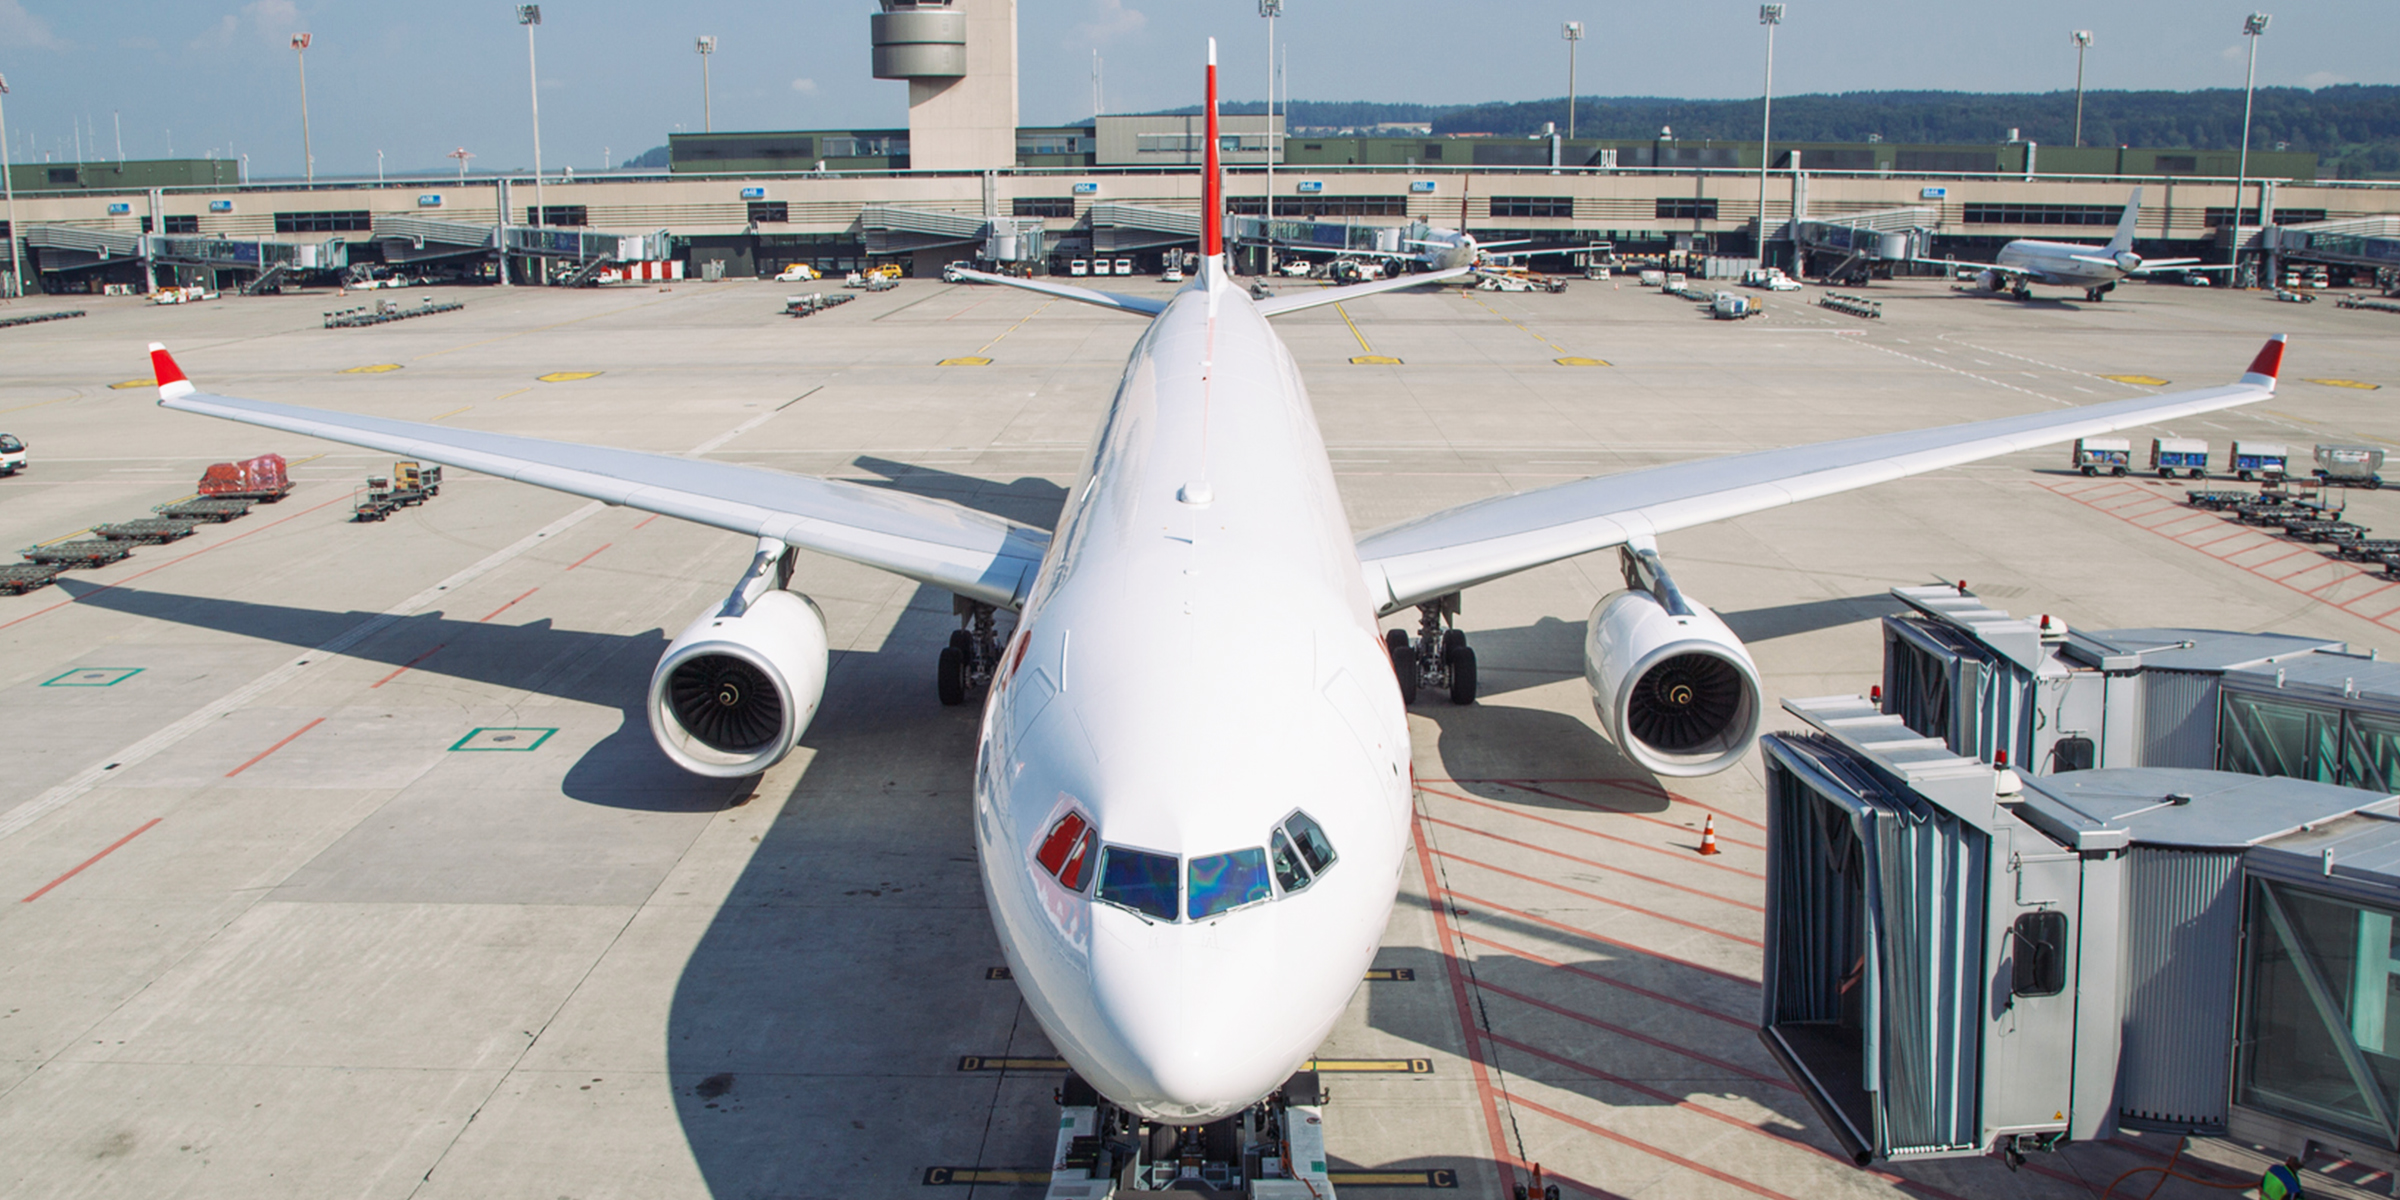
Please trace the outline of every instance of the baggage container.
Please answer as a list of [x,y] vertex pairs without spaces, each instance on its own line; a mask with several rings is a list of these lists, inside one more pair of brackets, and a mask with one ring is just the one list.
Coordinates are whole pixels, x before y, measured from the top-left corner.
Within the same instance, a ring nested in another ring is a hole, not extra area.
[[2379,472],[2385,457],[2385,451],[2378,447],[2352,444],[2317,444],[2314,449],[2315,466],[2313,475],[2325,484],[2379,488],[2382,483]]
[[2231,463],[2238,479],[2248,483],[2254,479],[2281,480],[2286,474],[2288,463],[2288,448],[2282,444],[2238,440],[2232,443]]
[[1662,270],[1646,269],[1639,273],[1639,285],[1646,288],[1661,288],[1665,286],[1666,273]]
[[288,477],[286,460],[279,454],[268,454],[238,463],[217,463],[206,468],[197,488],[202,497],[222,499],[245,499],[268,503],[276,502],[289,493],[292,486]]
[[2114,476],[2125,476],[2130,468],[2130,441],[2119,438],[2082,438],[2074,442],[2072,464],[2085,475],[2092,476],[2105,472]]
[[2150,466],[2163,478],[2172,478],[2177,471],[2187,472],[2190,479],[2205,478],[2210,448],[2206,440],[2173,438],[2153,438],[2151,445]]

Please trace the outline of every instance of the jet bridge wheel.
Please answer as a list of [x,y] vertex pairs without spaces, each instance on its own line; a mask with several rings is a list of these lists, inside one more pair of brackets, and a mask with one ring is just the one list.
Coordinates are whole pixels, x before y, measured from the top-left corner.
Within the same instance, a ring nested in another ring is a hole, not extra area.
[[940,652],[937,669],[937,685],[940,702],[945,706],[958,706],[964,703],[970,683],[970,667],[966,657],[956,646],[945,646]]

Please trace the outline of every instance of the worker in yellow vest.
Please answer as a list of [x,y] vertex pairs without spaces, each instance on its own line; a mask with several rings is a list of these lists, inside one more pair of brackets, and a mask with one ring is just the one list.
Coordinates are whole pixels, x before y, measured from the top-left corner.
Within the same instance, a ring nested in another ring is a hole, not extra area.
[[2282,1163],[2272,1165],[2263,1173],[2259,1187],[2260,1200],[2302,1200],[2304,1193],[2300,1178],[2301,1161],[2296,1156],[2288,1158]]

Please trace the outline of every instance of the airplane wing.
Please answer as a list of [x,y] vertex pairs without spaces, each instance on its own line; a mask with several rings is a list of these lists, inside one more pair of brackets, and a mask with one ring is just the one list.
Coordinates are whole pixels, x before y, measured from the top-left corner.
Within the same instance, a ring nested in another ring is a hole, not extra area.
[[967,279],[980,283],[999,284],[1101,307],[1153,317],[1166,308],[1166,301],[1143,297],[1138,297],[1039,280],[997,275],[961,269],[958,274]]
[[1472,267],[1459,267],[1439,271],[1401,275],[1363,283],[1274,297],[1255,302],[1262,315],[1272,317],[1390,291],[1458,278],[1472,272]]
[[2273,394],[2286,339],[2279,334],[2265,344],[2239,382],[2226,386],[1688,462],[1598,477],[1463,505],[1364,535],[1357,546],[1371,595],[1386,614],[1474,584],[1640,538],[2042,445],[2264,400]]
[[2010,277],[2022,277],[2030,274],[2025,268],[2005,266],[1998,264],[1949,259],[1916,258],[1909,261],[1916,263],[1957,268],[1969,268],[1987,271]]
[[2169,259],[2145,263],[2141,268],[2128,274],[2140,275],[2162,270],[2184,272],[2230,271],[2235,269],[2236,264],[2203,264],[2197,259]]
[[151,354],[162,407],[273,428],[500,477],[793,545],[884,570],[1012,610],[1027,598],[1050,539],[1045,531],[944,501],[856,484],[660,454],[469,430],[204,393],[191,384],[163,346],[152,343]]

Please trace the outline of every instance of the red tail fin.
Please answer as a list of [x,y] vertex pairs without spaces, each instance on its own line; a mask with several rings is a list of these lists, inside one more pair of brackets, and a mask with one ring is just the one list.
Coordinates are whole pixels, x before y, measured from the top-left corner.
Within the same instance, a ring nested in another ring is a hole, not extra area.
[[2279,334],[2271,338],[2256,355],[2245,376],[2260,376],[2271,382],[2278,376],[2286,342],[2286,335]]
[[1223,254],[1224,201],[1220,157],[1216,48],[1215,39],[1210,38],[1206,71],[1204,175],[1202,205],[1202,247],[1204,256],[1212,261]]

